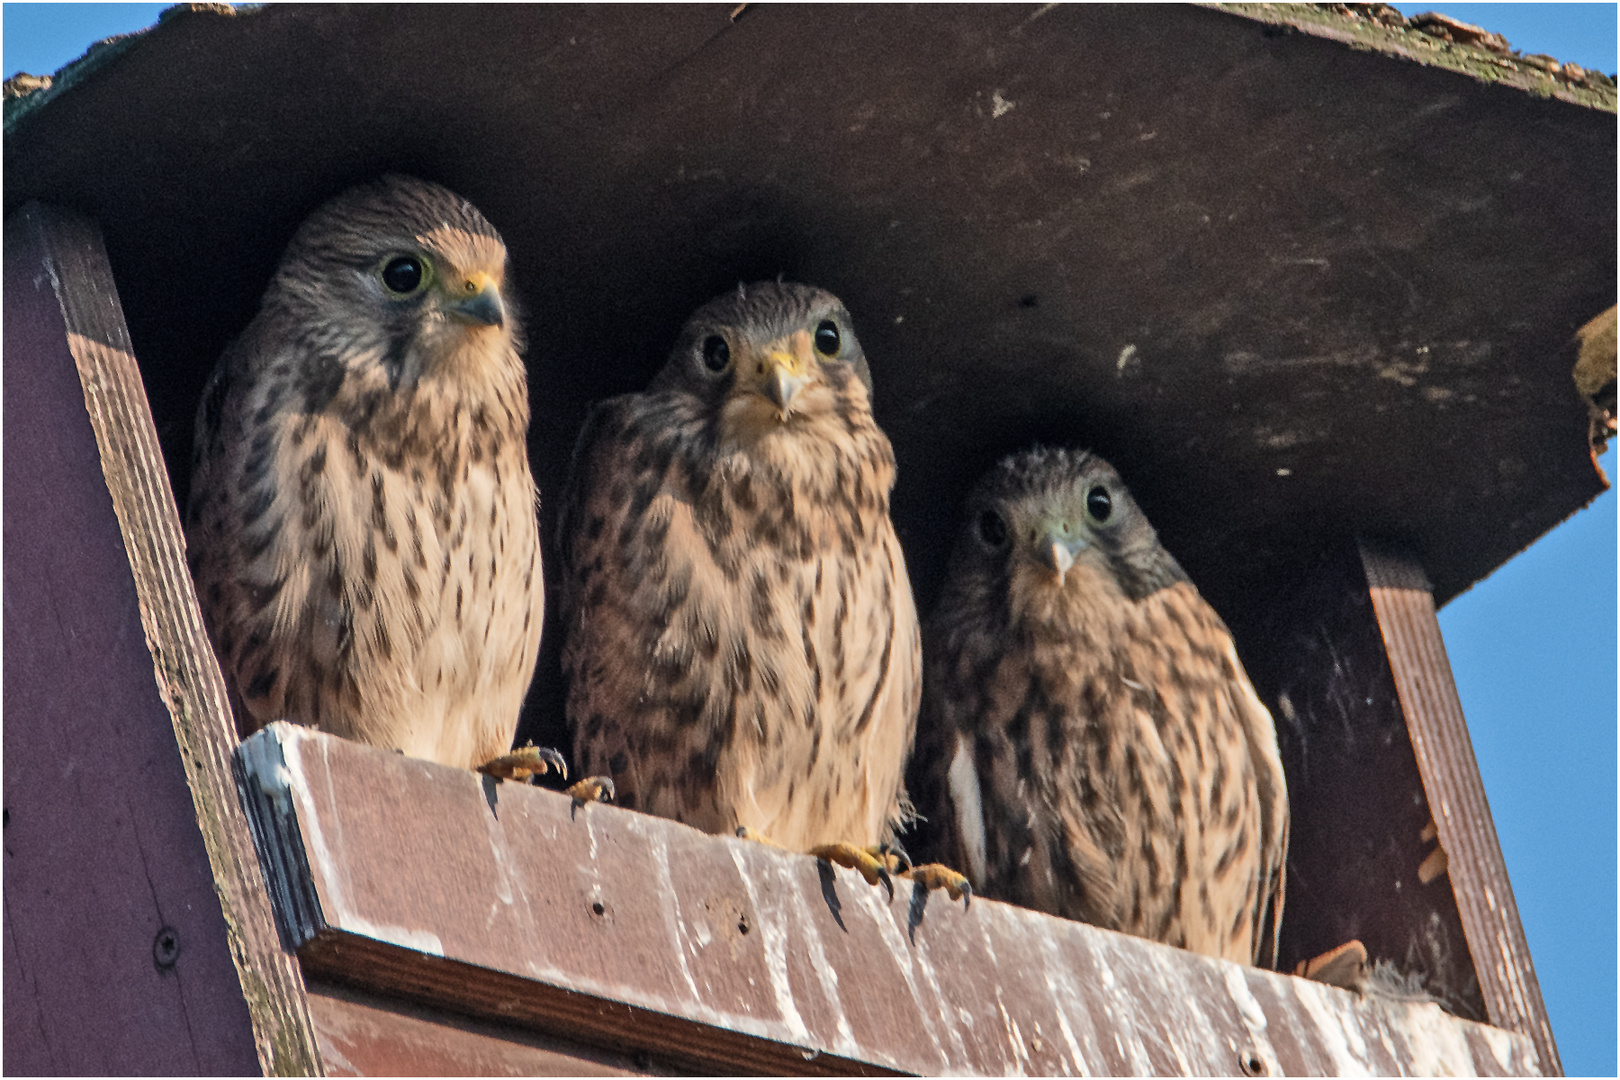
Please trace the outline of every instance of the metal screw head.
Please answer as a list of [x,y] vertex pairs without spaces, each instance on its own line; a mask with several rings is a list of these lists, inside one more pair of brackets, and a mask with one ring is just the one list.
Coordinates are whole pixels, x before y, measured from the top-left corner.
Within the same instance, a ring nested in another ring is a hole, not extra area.
[[158,931],[153,943],[153,956],[155,965],[161,970],[174,968],[180,953],[180,945],[178,933],[174,928],[166,926]]

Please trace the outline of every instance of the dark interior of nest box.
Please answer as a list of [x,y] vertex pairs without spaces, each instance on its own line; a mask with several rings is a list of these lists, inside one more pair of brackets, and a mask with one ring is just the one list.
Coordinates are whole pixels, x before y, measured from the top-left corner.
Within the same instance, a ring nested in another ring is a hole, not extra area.
[[[750,6],[733,22],[723,7],[292,6],[229,15],[186,11],[101,56],[7,128],[7,213],[34,197],[82,210],[100,223],[180,505],[184,505],[197,397],[221,347],[246,324],[285,242],[308,211],[352,182],[392,169],[436,180],[471,198],[504,234],[527,325],[533,420],[530,441],[548,535],[578,425],[592,400],[645,386],[691,308],[738,282],[780,276],[826,286],[847,303],[872,364],[876,410],[900,461],[893,508],[923,612],[933,603],[964,489],[999,456],[1038,441],[1092,447],[1118,466],[1164,540],[1253,654],[1250,612],[1289,592],[1327,544],[1359,533],[1397,538],[1418,555],[1443,604],[1602,490],[1586,448],[1587,415],[1571,384],[1575,328],[1615,302],[1615,117],[1609,113],[1203,8],[1150,6],[882,8]],[[522,737],[566,747],[554,609]]]

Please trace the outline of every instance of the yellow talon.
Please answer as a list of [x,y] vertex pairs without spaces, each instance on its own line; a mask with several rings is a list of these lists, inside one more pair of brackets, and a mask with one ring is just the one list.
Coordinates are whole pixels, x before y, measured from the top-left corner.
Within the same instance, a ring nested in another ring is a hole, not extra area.
[[956,871],[937,862],[920,866],[914,866],[902,875],[919,882],[928,890],[944,888],[952,900],[963,899],[965,911],[971,905],[972,888],[968,878]]
[[878,849],[863,849],[847,843],[841,842],[816,846],[809,853],[815,857],[858,871],[869,885],[883,884],[892,903],[893,886],[889,868],[886,864],[891,856]]
[[[845,842],[818,845],[807,853],[821,860],[857,870],[870,885],[883,884],[892,903],[893,887],[891,877],[892,862],[896,857],[885,848],[875,847],[862,849]],[[781,848],[774,840],[744,825],[739,825],[735,831],[737,837]]]
[[558,772],[565,780],[567,776],[566,762],[557,750],[535,746],[531,741],[523,746],[477,767],[476,771],[502,779],[525,782],[551,771]]
[[564,790],[572,799],[571,812],[587,803],[595,802],[608,803],[615,797],[615,788],[612,780],[604,776],[596,776],[582,779]]

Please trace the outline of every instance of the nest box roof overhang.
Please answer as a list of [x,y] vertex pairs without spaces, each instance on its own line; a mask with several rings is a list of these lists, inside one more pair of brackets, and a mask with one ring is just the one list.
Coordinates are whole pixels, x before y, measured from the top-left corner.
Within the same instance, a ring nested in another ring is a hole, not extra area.
[[4,146],[6,212],[35,197],[80,209],[100,222],[179,497],[184,498],[194,402],[220,347],[246,323],[285,241],[307,211],[351,182],[392,168],[433,178],[470,197],[505,234],[526,313],[535,418],[531,443],[543,497],[556,495],[583,409],[595,398],[645,385],[691,307],[739,280],[781,275],[824,285],[847,301],[872,362],[878,412],[900,458],[895,512],[925,607],[931,601],[964,487],[997,456],[1038,439],[1094,447],[1119,466],[1169,545],[1219,607],[1261,566],[1299,562],[1319,537],[1350,532],[1401,537],[1419,554],[1442,602],[1484,576],[1605,487],[1588,454],[1586,410],[1571,384],[1576,328],[1616,302],[1616,126],[1612,83],[1557,77],[1463,43],[1433,44],[1323,9],[1136,6],[745,7],[606,7],[297,5],[238,12],[182,11],[66,71],[56,87],[10,106]]

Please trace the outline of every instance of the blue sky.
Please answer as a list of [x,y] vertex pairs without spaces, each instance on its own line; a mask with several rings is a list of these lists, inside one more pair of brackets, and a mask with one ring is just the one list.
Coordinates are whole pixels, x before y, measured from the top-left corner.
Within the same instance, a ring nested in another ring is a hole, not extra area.
[[[1441,611],[1440,620],[1494,817],[1565,1068],[1569,1074],[1615,1074],[1616,1060],[1616,707],[1616,495],[1611,491]],[[1544,53],[1613,75],[1617,71],[1615,4],[1395,4],[1407,16],[1432,9],[1502,34],[1520,51]],[[78,56],[95,40],[151,25],[166,4],[7,4],[0,8],[0,65],[8,76],[20,70],[49,74]],[[1615,477],[1616,455],[1613,449],[1602,460],[1608,475]]]

